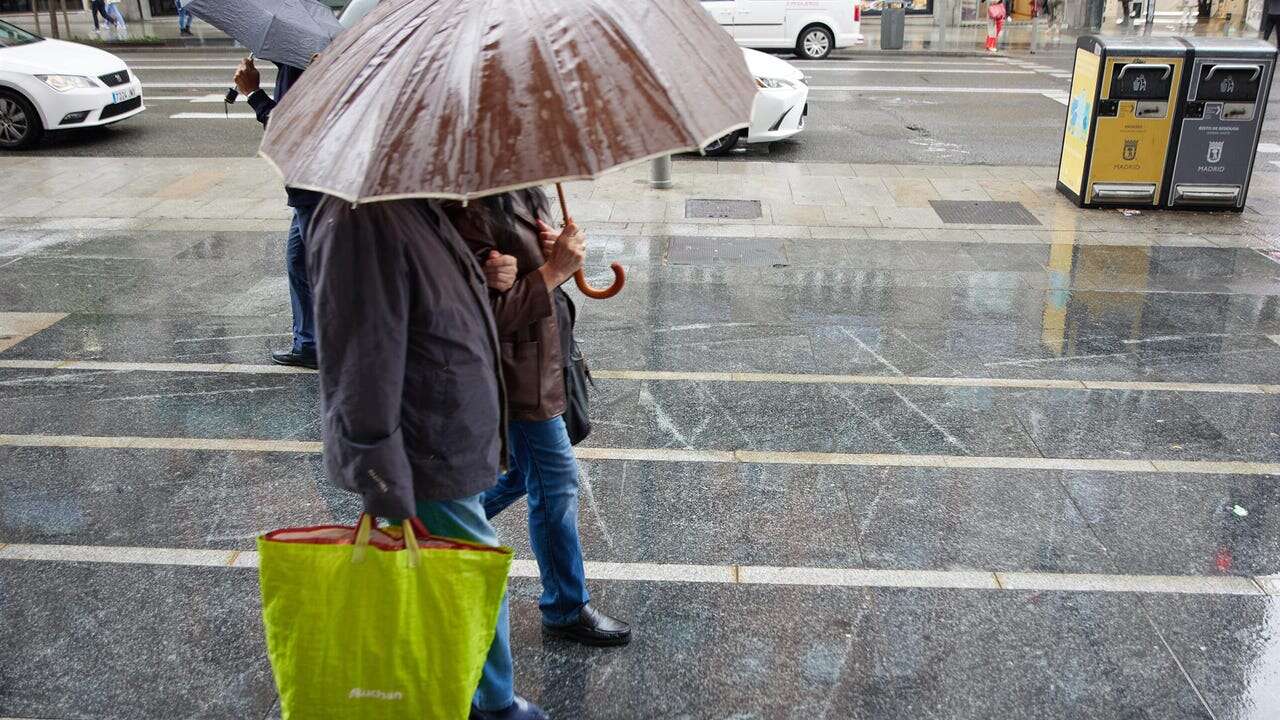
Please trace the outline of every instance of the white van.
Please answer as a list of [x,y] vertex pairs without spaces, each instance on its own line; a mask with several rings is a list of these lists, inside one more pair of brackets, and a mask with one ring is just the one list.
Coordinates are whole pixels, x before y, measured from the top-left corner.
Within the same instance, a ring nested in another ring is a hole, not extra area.
[[861,0],[701,0],[703,6],[734,38],[743,47],[762,49],[791,48],[799,58],[818,59],[827,57],[832,50],[861,43]]

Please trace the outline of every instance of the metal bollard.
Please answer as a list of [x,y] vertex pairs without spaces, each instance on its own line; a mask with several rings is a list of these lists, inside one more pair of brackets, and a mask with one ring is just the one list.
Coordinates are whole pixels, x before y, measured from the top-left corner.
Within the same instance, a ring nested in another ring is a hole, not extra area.
[[1032,54],[1036,54],[1039,50],[1039,31],[1040,13],[1037,11],[1032,11],[1036,13],[1032,16],[1031,29],[1031,39],[1029,52]]
[[674,183],[672,179],[672,159],[670,155],[655,158],[651,163],[650,180],[651,187],[658,189],[667,189],[673,187]]

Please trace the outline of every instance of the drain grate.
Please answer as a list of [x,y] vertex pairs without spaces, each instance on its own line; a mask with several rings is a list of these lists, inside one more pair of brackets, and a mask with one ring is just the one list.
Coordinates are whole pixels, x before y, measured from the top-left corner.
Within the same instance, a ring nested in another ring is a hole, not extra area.
[[998,225],[1027,225],[1036,226],[1041,225],[1040,221],[1019,202],[997,201],[962,201],[932,200],[930,204],[945,224]]
[[671,237],[668,243],[668,262],[677,265],[711,265],[726,264],[746,266],[770,266],[786,262],[785,245],[783,240],[735,237]]
[[685,218],[742,219],[740,220],[757,219],[762,218],[761,202],[752,200],[694,199],[686,199]]

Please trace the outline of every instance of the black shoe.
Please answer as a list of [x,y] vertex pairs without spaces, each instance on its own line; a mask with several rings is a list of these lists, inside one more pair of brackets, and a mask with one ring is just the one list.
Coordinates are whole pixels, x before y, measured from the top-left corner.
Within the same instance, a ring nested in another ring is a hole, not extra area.
[[309,368],[314,370],[318,369],[317,357],[314,353],[298,352],[292,350],[286,351],[272,352],[271,357],[273,362],[279,365]]
[[585,645],[596,646],[619,646],[628,644],[631,638],[631,629],[628,624],[608,616],[596,610],[589,605],[583,605],[577,621],[566,625],[553,625],[544,623],[544,629],[552,635]]
[[483,711],[473,706],[470,712],[470,720],[548,720],[548,717],[542,709],[516,694],[514,703],[504,710],[494,711]]

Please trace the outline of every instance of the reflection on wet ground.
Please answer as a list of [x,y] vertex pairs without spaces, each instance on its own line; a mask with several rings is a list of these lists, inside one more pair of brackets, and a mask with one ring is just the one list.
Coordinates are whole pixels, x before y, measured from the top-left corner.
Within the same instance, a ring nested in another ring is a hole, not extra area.
[[[541,635],[533,579],[511,581],[519,686],[561,718],[1201,718],[1259,720],[1280,717],[1280,515],[1280,343],[1280,265],[1266,248],[1154,245],[1098,225],[1097,232],[993,235],[884,229],[821,240],[742,239],[650,234],[593,237],[589,273],[600,280],[615,259],[630,267],[628,290],[611,302],[583,302],[577,332],[599,377],[592,401],[597,430],[583,449],[581,529],[597,603],[637,623],[636,643],[619,651],[585,650]],[[7,230],[0,236],[0,541],[14,548],[90,546],[252,551],[254,536],[273,527],[353,520],[358,502],[326,484],[317,453],[316,375],[274,373],[266,354],[287,340],[288,309],[277,232],[116,232]],[[28,718],[186,717],[269,718],[280,712],[262,646],[255,573],[245,569],[158,564],[7,560],[0,544],[0,617],[0,701],[0,716]],[[530,558],[521,503],[497,520],[503,538]],[[772,568],[813,576],[797,586],[741,573]],[[823,570],[876,572],[868,585]],[[1000,584],[1005,573],[1031,579],[1032,591]],[[1105,578],[1138,584],[1139,592],[1101,586]],[[959,576],[988,577],[990,584],[951,584]],[[662,568],[687,567],[677,583]],[[116,365],[59,366],[75,359]]]

